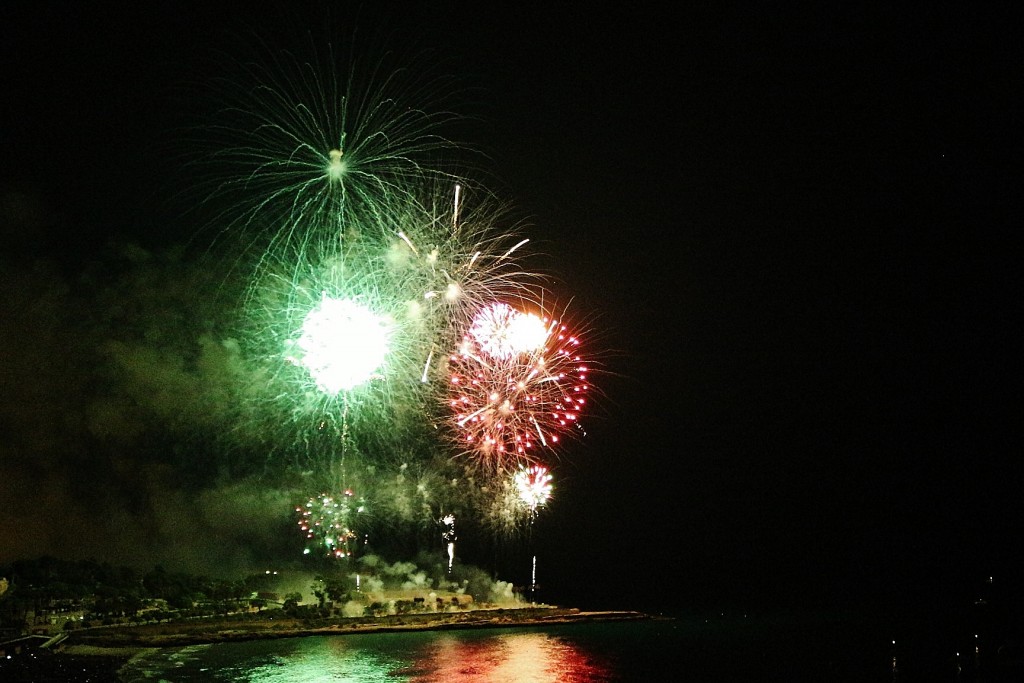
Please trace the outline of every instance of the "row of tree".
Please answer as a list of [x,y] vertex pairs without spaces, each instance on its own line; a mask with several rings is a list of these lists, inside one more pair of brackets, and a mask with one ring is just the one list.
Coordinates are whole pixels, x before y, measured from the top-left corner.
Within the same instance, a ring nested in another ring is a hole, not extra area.
[[132,568],[93,560],[66,560],[45,556],[40,558],[17,560],[6,566],[0,566],[0,574],[7,582],[7,590],[0,594],[0,626],[20,625],[29,611],[37,615],[48,612],[86,609],[98,617],[115,616],[133,617],[147,604],[162,600],[170,610],[186,610],[201,602],[220,605],[225,609],[247,602],[252,595],[269,589],[267,576],[258,573],[240,580],[225,580],[168,571],[159,564],[144,574]]

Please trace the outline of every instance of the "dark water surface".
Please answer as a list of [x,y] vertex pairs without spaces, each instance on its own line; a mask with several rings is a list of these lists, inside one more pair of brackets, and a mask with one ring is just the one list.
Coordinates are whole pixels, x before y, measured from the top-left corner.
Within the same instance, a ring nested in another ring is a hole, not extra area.
[[511,683],[627,681],[784,681],[869,682],[950,681],[977,682],[1024,681],[1024,661],[971,634],[951,633],[926,620],[901,622],[843,614],[786,616],[719,614],[626,622],[584,623],[556,626],[362,634],[261,640],[148,650],[128,661],[107,657],[42,657],[31,665],[13,667],[0,661],[0,682],[133,683],[248,682],[256,683],[397,682],[506,682]]
[[391,633],[282,639],[164,649],[135,659],[120,672],[125,683],[210,681],[268,683],[312,683],[333,681],[500,682],[514,683],[626,681],[702,681],[803,680],[807,674],[822,681],[891,681],[890,650],[881,638],[874,648],[853,642],[838,644],[822,629],[809,629],[799,638],[790,624],[740,617],[719,620],[683,619],[581,624],[540,628],[507,628],[434,632]]

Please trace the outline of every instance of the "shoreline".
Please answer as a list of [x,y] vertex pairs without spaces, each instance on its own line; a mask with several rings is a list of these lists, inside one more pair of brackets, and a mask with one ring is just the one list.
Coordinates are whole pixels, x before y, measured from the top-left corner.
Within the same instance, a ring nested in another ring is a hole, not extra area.
[[607,621],[639,621],[659,618],[641,612],[620,610],[583,612],[575,608],[542,607],[532,606],[528,608],[502,608],[447,612],[329,619],[324,623],[309,624],[296,620],[260,621],[224,621],[216,623],[192,623],[154,624],[126,627],[105,627],[73,632],[55,653],[76,656],[130,658],[144,651],[164,647],[182,647],[192,645],[312,636],[489,628],[544,626]]

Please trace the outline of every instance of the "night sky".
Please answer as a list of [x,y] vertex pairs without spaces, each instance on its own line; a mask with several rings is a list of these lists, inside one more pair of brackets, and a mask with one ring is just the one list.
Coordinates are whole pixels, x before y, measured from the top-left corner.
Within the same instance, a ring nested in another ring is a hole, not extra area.
[[[467,86],[472,140],[488,153],[498,192],[513,202],[606,352],[599,399],[584,440],[566,449],[556,468],[557,497],[534,528],[543,586],[552,600],[589,607],[782,607],[800,604],[959,605],[987,575],[1007,586],[1023,585],[1022,511],[1019,229],[1022,137],[1021,52],[1010,31],[1015,15],[965,6],[907,10],[734,8],[643,11],[512,7],[485,11],[470,2],[436,2],[412,12],[333,7],[261,13],[250,7],[208,9],[204,3],[175,3],[173,11],[135,3],[13,3],[0,9],[0,229],[2,236],[0,467],[0,563],[41,553],[195,565],[206,549],[149,525],[205,506],[166,483],[189,477],[144,464],[155,445],[117,418],[84,414],[78,395],[127,390],[102,377],[63,375],[90,338],[61,325],[77,277],[116,243],[132,242],[154,253],[195,237],[196,227],[168,201],[188,174],[175,165],[173,130],[209,103],[184,97],[216,49],[229,50],[252,31],[281,44],[306,30],[340,42],[353,27],[397,48],[423,47]],[[119,453],[98,474],[80,439],[102,423]]]

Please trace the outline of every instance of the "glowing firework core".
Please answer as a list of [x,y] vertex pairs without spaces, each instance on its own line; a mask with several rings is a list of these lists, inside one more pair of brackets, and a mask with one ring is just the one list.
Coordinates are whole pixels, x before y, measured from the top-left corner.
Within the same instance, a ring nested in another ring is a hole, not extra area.
[[328,177],[333,181],[339,181],[344,174],[346,169],[342,159],[343,151],[336,149],[332,149],[329,153],[330,162],[327,171]]
[[519,469],[514,478],[515,485],[520,499],[533,513],[540,506],[544,505],[550,498],[552,490],[551,482],[552,478],[545,467],[537,465],[524,469]]
[[333,395],[353,388],[371,379],[383,363],[388,351],[390,327],[386,319],[375,314],[364,306],[349,299],[338,299],[330,297],[325,293],[319,305],[306,315],[297,345],[302,351],[301,357],[293,360],[307,369],[321,391]]
[[473,319],[469,332],[483,352],[494,358],[505,359],[521,353],[530,352],[543,347],[549,333],[549,329],[543,320],[536,315],[522,313],[503,303],[495,303],[484,308]]

